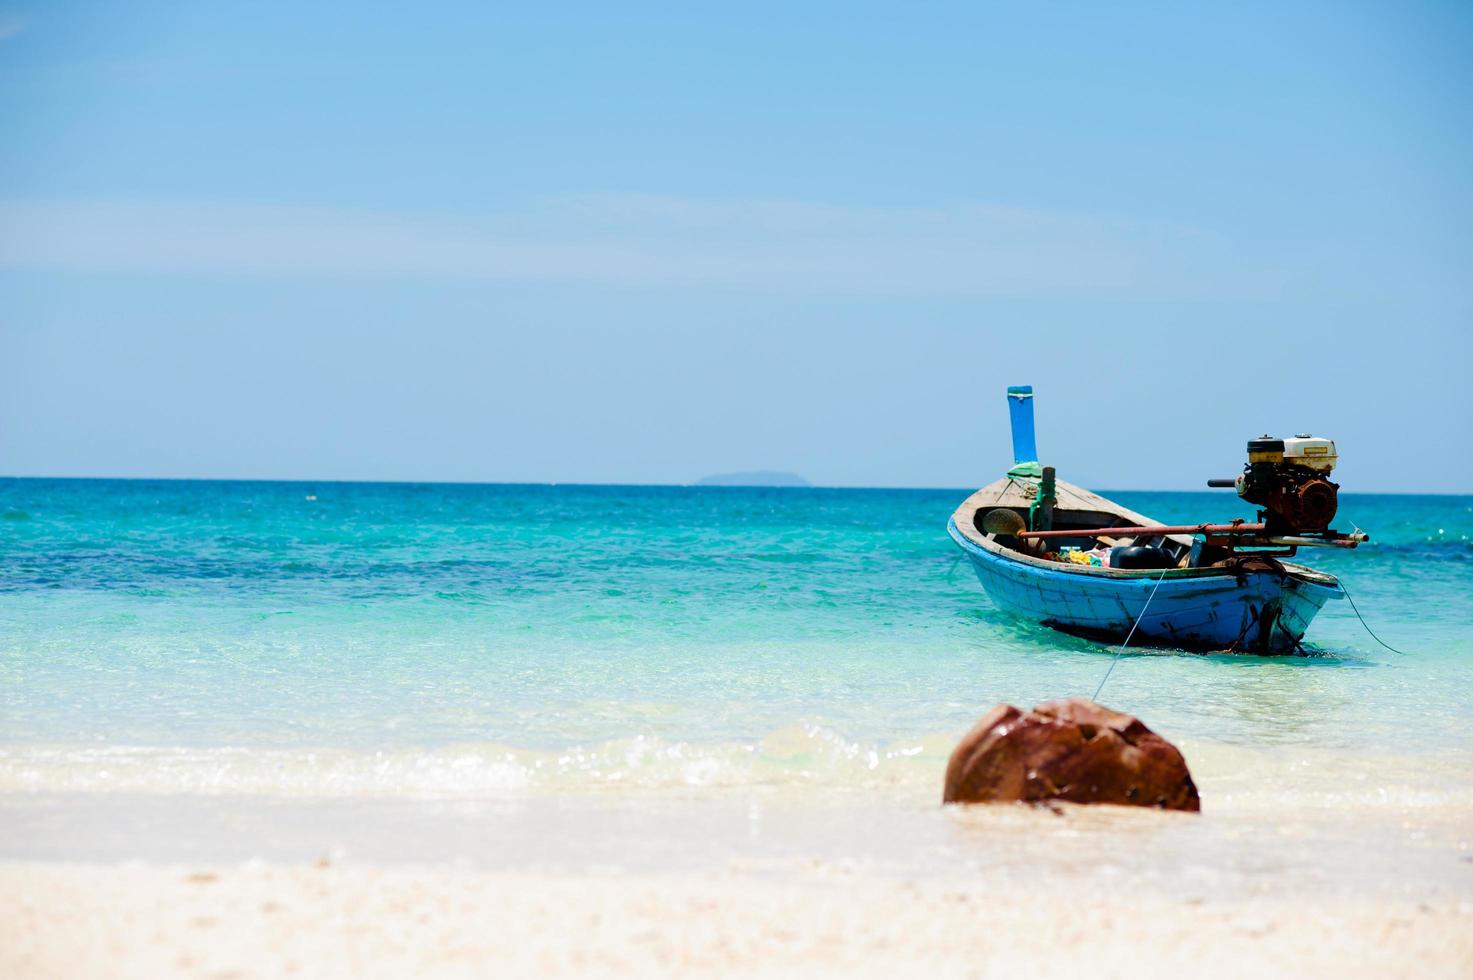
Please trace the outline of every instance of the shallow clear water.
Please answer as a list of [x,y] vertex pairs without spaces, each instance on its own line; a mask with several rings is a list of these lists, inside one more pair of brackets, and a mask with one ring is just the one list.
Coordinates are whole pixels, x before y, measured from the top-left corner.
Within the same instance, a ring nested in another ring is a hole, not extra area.
[[[304,792],[336,783],[345,792],[435,792],[452,786],[512,790],[546,778],[656,785],[901,779],[914,761],[929,781],[954,736],[1000,699],[1022,704],[1093,692],[1115,651],[1010,618],[992,609],[944,528],[966,491],[0,480],[0,788],[89,789],[109,779],[122,788],[263,790],[300,781]],[[1181,741],[1242,750],[1296,749],[1464,760],[1473,746],[1473,497],[1345,495],[1337,526],[1365,528],[1373,542],[1354,552],[1309,554],[1308,562],[1342,577],[1370,624],[1405,656],[1377,647],[1344,601],[1327,605],[1307,636],[1315,656],[1267,660],[1154,651],[1126,655],[1100,698]],[[1117,492],[1114,499],[1165,522],[1223,519],[1245,513],[1231,494]]]

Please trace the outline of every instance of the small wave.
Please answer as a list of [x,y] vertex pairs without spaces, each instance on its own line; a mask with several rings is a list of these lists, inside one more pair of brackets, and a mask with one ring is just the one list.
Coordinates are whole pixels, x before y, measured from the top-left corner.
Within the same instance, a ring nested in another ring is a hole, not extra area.
[[11,746],[0,750],[0,792],[100,792],[225,795],[240,794],[294,797],[390,797],[436,799],[472,799],[542,791],[659,790],[750,787],[906,788],[937,785],[954,737],[938,735],[883,744],[854,742],[818,725],[783,728],[755,742],[701,744],[640,736],[558,751],[532,750],[487,743],[386,750],[150,747],[146,746]]

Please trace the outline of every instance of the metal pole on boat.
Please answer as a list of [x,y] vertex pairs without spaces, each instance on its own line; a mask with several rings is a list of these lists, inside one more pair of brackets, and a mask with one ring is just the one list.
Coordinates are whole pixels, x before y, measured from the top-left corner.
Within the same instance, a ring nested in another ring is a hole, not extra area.
[[1324,536],[1296,536],[1266,535],[1266,524],[1236,522],[1229,524],[1211,524],[1160,526],[1122,526],[1118,527],[1020,531],[1013,536],[1025,541],[1042,540],[1076,537],[1094,538],[1103,537],[1147,537],[1169,535],[1205,535],[1209,537],[1261,537],[1264,544],[1279,546],[1320,546],[1353,548],[1369,540],[1369,536],[1363,532],[1344,534],[1326,532]]
[[1078,537],[1099,537],[1180,535],[1193,534],[1228,535],[1255,535],[1264,533],[1265,525],[1260,523],[1204,524],[1193,525],[1118,526],[1114,527],[1027,531],[1019,533],[1015,537],[1027,540]]

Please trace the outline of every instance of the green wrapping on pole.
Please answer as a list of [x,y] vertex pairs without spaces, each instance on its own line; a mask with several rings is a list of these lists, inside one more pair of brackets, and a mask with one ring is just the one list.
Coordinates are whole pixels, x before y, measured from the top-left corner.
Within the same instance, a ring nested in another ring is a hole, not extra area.
[[1040,480],[1034,500],[1029,509],[1029,531],[1045,531],[1052,530],[1052,519],[1054,507],[1056,503],[1055,488],[1055,468],[1051,466],[1042,467]]

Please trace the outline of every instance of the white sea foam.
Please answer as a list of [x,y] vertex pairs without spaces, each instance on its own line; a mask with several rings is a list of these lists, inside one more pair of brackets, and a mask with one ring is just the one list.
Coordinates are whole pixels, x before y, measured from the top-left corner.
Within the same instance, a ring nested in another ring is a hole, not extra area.
[[801,786],[904,789],[931,785],[944,765],[951,739],[935,736],[884,744],[854,742],[819,726],[796,726],[777,731],[756,742],[703,744],[636,737],[553,751],[538,751],[488,743],[382,750],[331,748],[283,748],[15,745],[0,748],[0,792],[106,792],[264,795],[294,797],[353,797],[474,798],[543,791],[669,790],[747,786]]
[[[938,795],[954,736],[938,734],[884,743],[857,742],[818,725],[793,725],[751,742],[697,743],[640,736],[556,750],[536,750],[491,743],[384,749],[113,746],[14,744],[0,748],[0,793],[106,793],[262,796],[282,798],[481,799],[576,793],[635,793],[735,789],[806,789],[921,800]],[[1181,744],[1208,806],[1265,812],[1292,806],[1323,809],[1473,807],[1473,758],[1463,751],[1412,755],[1312,748],[1274,749],[1194,741]]]

